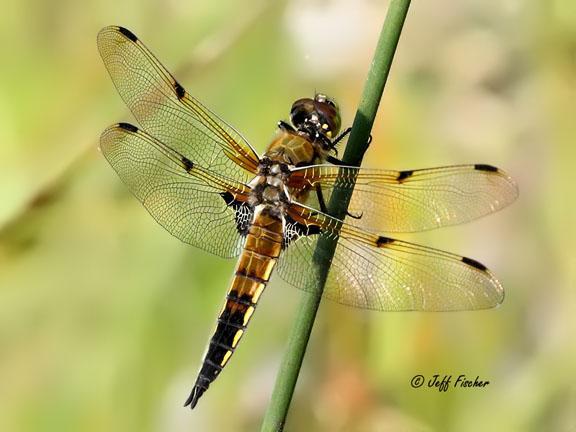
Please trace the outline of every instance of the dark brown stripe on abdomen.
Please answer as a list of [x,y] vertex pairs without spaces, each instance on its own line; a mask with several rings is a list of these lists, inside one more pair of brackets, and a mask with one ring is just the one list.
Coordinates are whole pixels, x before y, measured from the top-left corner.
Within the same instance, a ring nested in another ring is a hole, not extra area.
[[281,221],[269,218],[263,221],[255,220],[248,233],[244,250],[239,259],[231,286],[227,296],[226,302],[219,316],[216,329],[212,337],[194,388],[185,404],[193,408],[200,397],[219,374],[228,362],[245,331],[263,291],[266,286],[281,250],[282,228]]

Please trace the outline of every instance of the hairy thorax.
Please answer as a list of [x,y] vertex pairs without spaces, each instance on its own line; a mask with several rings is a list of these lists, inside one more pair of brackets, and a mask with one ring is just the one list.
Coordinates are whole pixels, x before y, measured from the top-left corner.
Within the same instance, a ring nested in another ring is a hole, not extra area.
[[280,218],[285,215],[286,209],[290,202],[290,195],[286,185],[286,181],[290,173],[289,167],[286,163],[275,161],[265,157],[260,162],[258,175],[248,184],[252,187],[248,204],[256,209],[266,207],[269,214]]
[[313,165],[311,164],[320,163],[324,160],[326,156],[325,152],[320,145],[316,145],[311,142],[309,137],[301,134],[297,132],[293,132],[285,130],[280,130],[269,145],[264,156],[274,161],[295,167]]

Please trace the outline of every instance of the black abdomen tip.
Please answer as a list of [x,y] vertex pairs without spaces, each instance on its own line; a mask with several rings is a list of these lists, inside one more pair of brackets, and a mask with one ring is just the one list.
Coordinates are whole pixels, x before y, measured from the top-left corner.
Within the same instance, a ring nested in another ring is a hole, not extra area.
[[205,391],[206,389],[200,386],[196,385],[189,396],[184,405],[185,407],[189,405],[190,409],[194,409],[199,399]]
[[138,40],[136,36],[129,30],[123,27],[118,26],[118,31],[128,38],[130,40],[134,42],[135,42]]

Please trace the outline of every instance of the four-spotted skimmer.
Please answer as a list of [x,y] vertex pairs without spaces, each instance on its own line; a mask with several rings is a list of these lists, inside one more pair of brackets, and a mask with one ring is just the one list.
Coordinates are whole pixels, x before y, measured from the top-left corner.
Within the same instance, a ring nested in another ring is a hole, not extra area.
[[[517,198],[517,187],[510,177],[496,167],[481,164],[398,171],[359,168],[325,163],[338,161],[333,156],[341,124],[337,104],[322,94],[294,102],[290,115],[291,123],[279,122],[277,133],[262,156],[236,131],[187,92],[133,33],[121,27],[109,26],[98,33],[98,50],[118,91],[143,129],[121,122],[103,131],[99,148],[126,185],[162,226],[179,239],[221,257],[240,257],[225,302],[194,387],[186,403],[192,407],[225,366],[240,341],[273,270],[288,283],[304,290],[315,291],[325,282],[323,297],[356,307],[386,311],[413,310],[440,311],[492,308],[503,301],[503,288],[486,267],[475,260],[381,235],[392,232],[413,232],[466,222],[503,208]],[[352,192],[347,214],[341,220],[328,214],[325,202],[337,189]],[[338,241],[326,276],[318,270],[322,257],[316,246],[323,237]]]

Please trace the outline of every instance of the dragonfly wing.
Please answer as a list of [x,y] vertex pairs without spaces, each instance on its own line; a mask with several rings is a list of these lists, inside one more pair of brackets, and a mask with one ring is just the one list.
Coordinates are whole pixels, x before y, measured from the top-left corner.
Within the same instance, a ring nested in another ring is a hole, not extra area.
[[294,169],[290,178],[291,187],[312,189],[320,185],[327,202],[334,189],[353,190],[348,212],[357,218],[347,216],[346,222],[356,227],[373,232],[414,232],[467,222],[496,211],[508,205],[518,197],[518,189],[513,180],[503,171],[489,165],[478,164],[474,165],[460,165],[418,170],[398,171],[368,169],[353,167],[340,167],[332,165],[319,165]]
[[241,252],[244,225],[251,220],[251,208],[243,203],[249,190],[246,185],[220,176],[195,164],[184,156],[136,127],[125,123],[121,123],[107,128],[101,136],[100,149],[122,180],[156,220],[173,235],[185,242],[220,256],[227,257],[237,256]]
[[110,26],[101,30],[98,36],[98,48],[105,65],[119,93],[145,131],[193,161],[224,176],[244,182],[249,181],[257,170],[259,158],[254,150],[239,133],[186,92],[183,88],[137,37],[128,30],[118,26]]
[[[299,288],[309,291],[321,290],[323,278],[327,279],[322,296],[340,303],[362,308],[386,311],[403,311],[407,310],[440,311],[484,309],[495,307],[503,301],[504,293],[502,286],[486,267],[474,260],[438,250],[365,232],[329,216],[295,204],[291,208],[287,232],[287,247],[278,263],[277,272],[287,282]],[[319,243],[328,243],[336,241],[335,252],[331,262],[328,253],[318,249]],[[326,268],[330,268],[325,276],[322,271]]]

